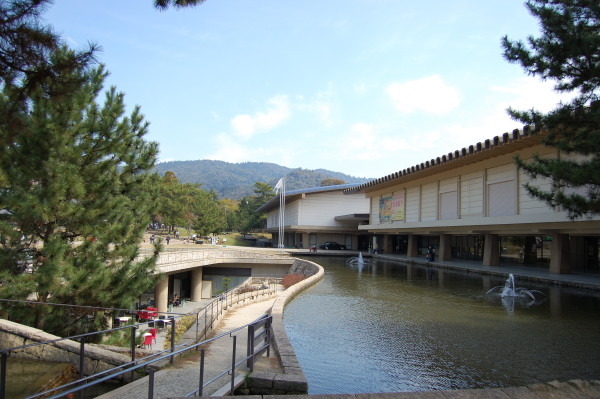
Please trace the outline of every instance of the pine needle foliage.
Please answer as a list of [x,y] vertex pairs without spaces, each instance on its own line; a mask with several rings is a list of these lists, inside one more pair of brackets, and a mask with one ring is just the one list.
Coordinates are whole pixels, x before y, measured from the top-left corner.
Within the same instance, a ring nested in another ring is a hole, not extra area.
[[[5,178],[0,194],[0,207],[6,210],[0,221],[0,297],[97,307],[130,308],[139,296],[153,286],[157,247],[154,256],[139,259],[139,245],[153,209],[153,193],[148,172],[154,165],[158,149],[157,144],[145,141],[148,125],[138,107],[125,117],[124,95],[113,87],[103,91],[103,83],[107,74],[102,66],[94,67],[83,66],[63,71],[67,80],[80,83],[67,92],[53,87],[61,82],[50,78],[24,98],[20,85],[8,81],[0,94],[0,113],[6,117],[0,120],[0,172]],[[20,320],[58,334],[80,332],[102,327],[105,314],[39,305],[20,313]],[[70,50],[63,48],[52,55],[57,64],[73,56]],[[100,105],[97,101],[103,92],[105,100]]]
[[537,156],[527,162],[517,157],[516,162],[530,177],[547,179],[552,182],[550,190],[543,190],[533,184],[524,185],[530,195],[544,201],[551,207],[559,206],[568,212],[570,219],[576,219],[600,214],[600,176],[597,172],[600,165],[600,33],[600,3],[596,0],[530,0],[525,3],[531,14],[540,20],[541,37],[528,37],[527,43],[503,38],[504,57],[510,62],[520,64],[528,74],[555,82],[555,90],[562,93],[568,93],[574,97],[571,101],[559,104],[553,111],[545,114],[535,110],[521,111],[510,108],[508,112],[515,119],[526,124],[535,125],[536,130],[546,133],[543,140],[546,145],[557,149],[562,156],[552,159]]

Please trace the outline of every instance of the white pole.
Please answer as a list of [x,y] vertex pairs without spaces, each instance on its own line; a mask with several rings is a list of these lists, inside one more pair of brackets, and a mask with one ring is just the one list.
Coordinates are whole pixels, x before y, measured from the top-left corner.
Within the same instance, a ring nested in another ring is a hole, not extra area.
[[284,248],[284,235],[285,213],[285,175],[282,180],[282,186],[280,194],[280,198],[279,221],[279,231],[278,244],[278,248]]
[[284,234],[285,212],[285,175],[278,182],[274,188],[275,192],[279,194],[279,199],[280,203],[278,219],[278,242],[277,247],[280,249],[284,247]]

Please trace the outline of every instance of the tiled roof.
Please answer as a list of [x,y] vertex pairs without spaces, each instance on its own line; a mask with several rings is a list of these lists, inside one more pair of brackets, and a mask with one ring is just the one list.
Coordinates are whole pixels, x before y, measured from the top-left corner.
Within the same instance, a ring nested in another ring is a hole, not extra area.
[[487,158],[515,151],[517,149],[528,147],[540,143],[543,136],[541,129],[537,129],[533,126],[524,126],[522,130],[516,129],[509,133],[505,133],[501,136],[496,136],[492,139],[488,139],[483,142],[478,143],[416,165],[411,167],[348,189],[344,190],[344,194],[353,194],[372,191],[384,188],[392,185],[397,184],[401,181],[419,178],[440,172],[442,168],[453,168],[480,161]]

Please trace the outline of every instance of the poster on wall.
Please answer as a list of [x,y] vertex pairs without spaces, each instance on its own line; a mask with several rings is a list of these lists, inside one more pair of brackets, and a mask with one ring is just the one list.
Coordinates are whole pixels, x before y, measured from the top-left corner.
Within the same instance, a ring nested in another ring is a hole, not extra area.
[[391,196],[383,197],[379,200],[379,220],[381,224],[381,222],[404,221],[404,194],[396,194]]

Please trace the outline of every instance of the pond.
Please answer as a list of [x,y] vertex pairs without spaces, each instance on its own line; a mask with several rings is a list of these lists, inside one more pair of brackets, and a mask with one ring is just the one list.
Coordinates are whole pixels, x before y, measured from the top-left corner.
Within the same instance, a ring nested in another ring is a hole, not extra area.
[[600,375],[600,292],[538,285],[521,281],[515,276],[516,285],[538,291],[535,302],[530,299],[501,298],[497,290],[487,295],[489,289],[506,284],[504,279],[379,260],[361,267],[345,263],[348,258],[330,257],[310,257],[326,269],[323,281],[296,297],[285,309],[284,322],[287,333],[308,381],[310,394],[368,393],[523,386],[532,383],[574,379],[597,379]]

